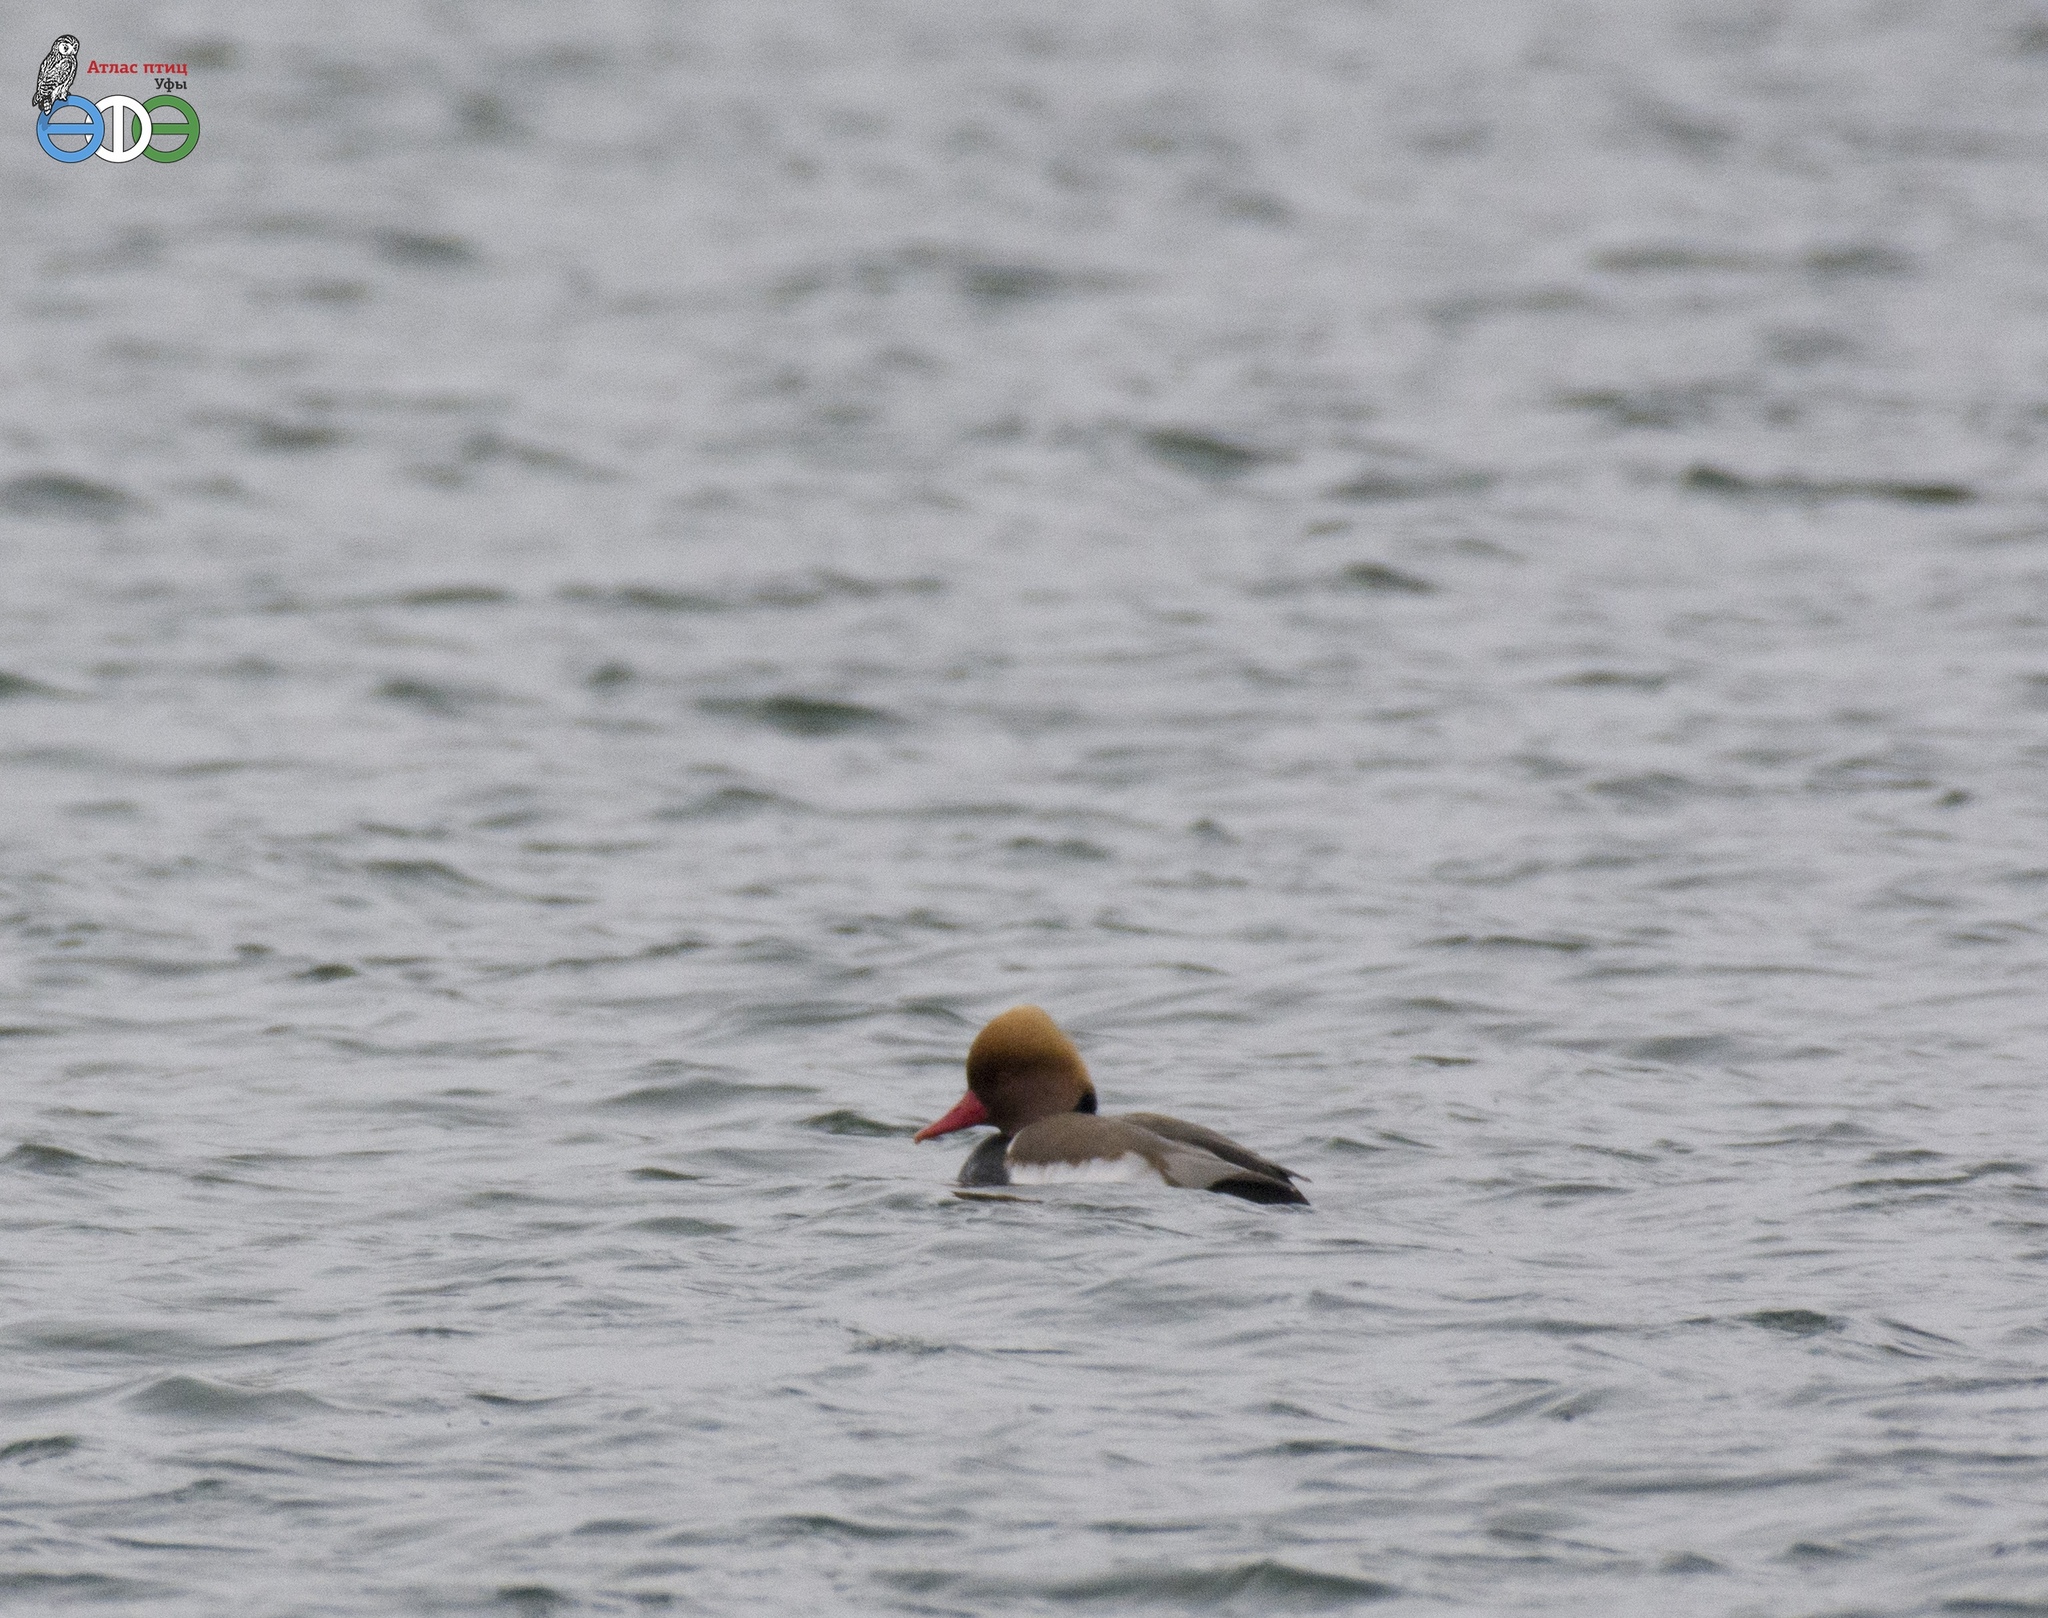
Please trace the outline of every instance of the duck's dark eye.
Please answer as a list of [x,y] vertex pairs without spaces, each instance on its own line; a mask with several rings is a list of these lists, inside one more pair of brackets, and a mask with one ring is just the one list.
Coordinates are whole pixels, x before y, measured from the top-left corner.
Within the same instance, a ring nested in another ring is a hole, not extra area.
[[1097,1098],[1092,1088],[1084,1093],[1074,1110],[1078,1112],[1092,1114],[1097,1113]]

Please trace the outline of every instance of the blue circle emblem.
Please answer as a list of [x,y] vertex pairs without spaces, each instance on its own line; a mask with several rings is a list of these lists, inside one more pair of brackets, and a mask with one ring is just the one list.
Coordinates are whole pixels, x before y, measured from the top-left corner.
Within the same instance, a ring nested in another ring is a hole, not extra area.
[[[69,95],[54,104],[49,113],[38,114],[36,131],[39,144],[48,155],[60,162],[77,163],[94,156],[104,141],[106,129],[104,114],[92,102],[76,95]],[[85,144],[77,150],[67,151],[54,144],[57,137],[87,136]],[[67,108],[76,109],[85,115],[85,122],[54,122],[57,113]]]

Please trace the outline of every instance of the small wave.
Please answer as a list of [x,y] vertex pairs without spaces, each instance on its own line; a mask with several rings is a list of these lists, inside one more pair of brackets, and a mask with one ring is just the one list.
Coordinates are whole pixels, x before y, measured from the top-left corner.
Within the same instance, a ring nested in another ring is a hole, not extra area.
[[1286,453],[1252,445],[1209,432],[1182,428],[1162,428],[1143,433],[1139,439],[1144,448],[1156,458],[1177,469],[1200,477],[1223,480],[1239,477],[1263,465],[1288,459]]
[[0,701],[29,698],[62,699],[69,694],[35,679],[5,671],[0,671]]
[[0,1464],[10,1463],[28,1465],[69,1454],[80,1448],[82,1440],[73,1435],[55,1435],[49,1437],[19,1440],[0,1446]]
[[377,1460],[354,1456],[266,1447],[258,1453],[289,1463],[292,1467],[314,1472],[331,1472],[392,1471],[405,1469],[410,1463],[398,1461]]
[[452,866],[437,860],[375,860],[364,862],[362,869],[368,874],[406,885],[437,889],[448,892],[475,892],[487,889],[489,885],[468,876]]
[[1364,502],[1393,502],[1482,492],[1493,485],[1492,475],[1481,472],[1376,470],[1366,471],[1328,490],[1328,498]]
[[1341,571],[1334,581],[1338,587],[1381,594],[1425,595],[1435,593],[1438,587],[1426,579],[1381,563],[1368,561],[1352,564]]
[[155,957],[131,955],[78,955],[70,957],[76,963],[131,973],[140,977],[168,979],[195,976],[245,967],[260,956],[242,955],[224,960]]
[[1691,799],[1715,794],[1716,789],[1679,774],[1667,771],[1647,771],[1602,779],[1588,783],[1585,789],[1615,803],[1638,809],[1664,808]]
[[706,713],[750,721],[795,737],[816,738],[855,732],[894,729],[902,720],[887,711],[865,705],[784,693],[763,698],[704,698],[697,705]]
[[770,1534],[787,1539],[799,1539],[820,1537],[869,1541],[886,1541],[917,1538],[952,1537],[952,1530],[868,1523],[826,1514],[792,1514],[771,1519],[765,1526]]
[[1658,1564],[1658,1571],[1665,1574],[1685,1575],[1725,1572],[1724,1565],[1710,1558],[1692,1552],[1679,1552],[1667,1556]]
[[1435,1455],[1360,1441],[1333,1439],[1294,1439],[1231,1454],[1228,1459],[1237,1460],[1336,1455],[1368,1456],[1389,1461],[1415,1462],[1458,1458]]
[[376,689],[377,698],[441,717],[456,717],[478,707],[501,703],[506,700],[502,694],[485,688],[466,686],[409,677],[387,679]]
[[[530,854],[608,856],[644,852],[659,845],[649,839],[628,840],[573,841],[531,840],[521,844],[522,851]],[[567,958],[564,962],[549,964],[583,965],[586,958]],[[604,964],[626,957],[595,957],[595,961]]]
[[24,1142],[0,1159],[0,1167],[47,1174],[72,1174],[90,1166],[105,1166],[97,1160],[64,1148],[33,1142]]
[[1799,1564],[1812,1564],[1856,1558],[1860,1553],[1837,1546],[1805,1540],[1795,1542],[1779,1555],[1779,1560]]
[[143,505],[136,497],[110,484],[59,473],[21,475],[0,485],[0,511],[23,517],[109,521],[123,516]]
[[1738,1317],[1744,1323],[1790,1336],[1806,1337],[1843,1330],[1846,1323],[1834,1316],[1802,1308],[1755,1311]]
[[650,1532],[660,1527],[660,1523],[648,1520],[619,1518],[598,1518],[584,1522],[571,1532],[578,1536],[623,1536]]
[[840,1109],[802,1120],[803,1127],[834,1135],[864,1137],[910,1136],[916,1132],[916,1126],[887,1124],[867,1117],[859,1112],[848,1109]]
[[1597,269],[1612,273],[1757,272],[1771,269],[1774,261],[1761,254],[1739,249],[1680,243],[1646,243],[1602,251],[1593,255],[1592,264]]
[[1766,478],[1753,478],[1705,463],[1694,463],[1679,481],[1685,489],[1725,495],[1783,499],[1813,502],[1861,498],[1920,505],[1954,505],[1974,502],[1979,496],[1965,484],[1938,481],[1918,482],[1877,479],[1829,479],[1790,474]]
[[243,435],[246,444],[255,450],[279,453],[301,453],[338,447],[348,442],[351,434],[330,422],[281,420],[274,418],[259,418],[248,423]]
[[735,1030],[751,1031],[822,1027],[894,1014],[897,1008],[865,1002],[817,1000],[756,1003],[735,1008],[724,1020]]
[[795,581],[769,581],[750,588],[743,599],[746,604],[782,608],[803,608],[836,599],[868,600],[892,594],[930,595],[941,592],[945,587],[942,580],[927,576],[879,580],[867,580],[823,568]]
[[1804,256],[1800,266],[1812,274],[1825,277],[1856,276],[1899,278],[1911,276],[1917,272],[1919,264],[1911,254],[1880,243],[1852,243],[1814,248]]
[[542,1584],[503,1586],[495,1592],[494,1603],[526,1618],[542,1618],[559,1610],[579,1604],[568,1595]]
[[1829,1146],[1845,1142],[1867,1142],[1886,1138],[1866,1125],[1849,1120],[1836,1120],[1824,1125],[1795,1125],[1774,1136],[1758,1139],[1737,1141],[1732,1144],[1744,1147],[1765,1148],[1788,1146]]
[[1927,790],[1939,785],[1929,757],[1918,753],[1895,752],[1886,754],[1855,756],[1832,761],[1814,770],[1807,781],[1809,790],[1833,793],[1876,791],[1912,791]]
[[1592,1494],[1619,1496],[1676,1494],[1725,1494],[1839,1483],[1847,1474],[1837,1470],[1814,1470],[1734,1474],[1666,1473],[1631,1478],[1587,1481],[1583,1486]]
[[1008,852],[1021,856],[1058,861],[1102,861],[1114,858],[1112,850],[1086,839],[1074,838],[1051,840],[1027,836],[1012,838],[1005,846]]
[[6,1332],[6,1341],[16,1346],[74,1354],[139,1358],[157,1361],[216,1359],[257,1352],[270,1352],[314,1346],[320,1339],[272,1339],[239,1343],[224,1343],[178,1328],[53,1322],[20,1326]]
[[653,812],[652,819],[664,821],[738,817],[771,810],[806,811],[808,806],[774,792],[729,785],[718,789],[688,804],[664,807]]
[[721,1235],[733,1232],[737,1227],[715,1221],[681,1216],[660,1216],[633,1222],[628,1228],[655,1234],[691,1236]]
[[1074,278],[1042,265],[1005,262],[965,262],[956,267],[956,283],[960,292],[972,301],[989,305],[1002,305],[1047,299],[1070,292],[1076,284]]
[[[526,1054],[525,1048],[513,1043],[487,1039],[465,1040],[427,1040],[412,1044],[388,1043],[345,1036],[322,1036],[329,1047],[354,1054],[384,1057],[491,1059]],[[403,1099],[383,1104],[395,1112],[415,1111],[437,1116],[478,1121],[497,1121],[477,1109],[465,1109],[439,1102],[417,1102]],[[388,962],[374,962],[370,964],[393,964]]]
[[1553,1387],[1512,1401],[1468,1419],[1463,1425],[1479,1427],[1502,1425],[1526,1418],[1544,1418],[1562,1421],[1570,1421],[1599,1409],[1612,1402],[1615,1396],[1610,1390],[1590,1389],[1575,1391]]
[[164,1550],[175,1551],[191,1551],[221,1554],[244,1555],[265,1555],[265,1548],[252,1545],[186,1540],[147,1539],[111,1533],[108,1537],[109,1543],[127,1548],[148,1551]]
[[131,1409],[173,1418],[220,1423],[286,1419],[333,1407],[312,1395],[293,1389],[266,1390],[248,1389],[177,1374],[158,1380],[135,1392],[124,1401]]
[[[616,481],[621,474],[610,468],[601,466],[565,450],[512,438],[494,431],[484,431],[472,435],[462,446],[461,461],[468,464],[507,462],[529,471],[550,475],[572,482],[597,483]],[[460,468],[444,468],[444,472],[453,472],[456,482],[462,479]]]
[[852,1332],[854,1338],[853,1351],[861,1353],[905,1354],[919,1357],[966,1351],[961,1345],[936,1341],[908,1334],[872,1334],[854,1328]]
[[603,588],[570,585],[560,592],[562,599],[577,603],[648,612],[715,613],[753,609],[803,609],[835,601],[865,601],[895,594],[927,595],[942,592],[944,581],[928,576],[873,580],[822,569],[795,578],[766,580],[717,593],[642,584],[634,584]]
[[1672,383],[1633,388],[1609,388],[1578,390],[1556,396],[1558,407],[1597,414],[1616,427],[1664,429],[1703,425],[1716,415],[1729,388],[1711,383]]
[[[512,604],[519,599],[515,593],[493,586],[478,584],[453,584],[423,587],[389,594],[353,595],[314,599],[280,594],[268,600],[260,610],[278,615],[387,608],[423,608]],[[244,660],[235,670],[243,675],[273,676],[282,671],[262,660]]]
[[1500,950],[1534,950],[1576,953],[1594,947],[1591,939],[1566,935],[1541,936],[1506,934],[1468,934],[1445,935],[1427,942],[1436,947]]
[[518,600],[512,592],[492,586],[460,584],[417,589],[388,598],[391,605],[410,607],[461,606],[506,604]]
[[718,598],[698,592],[673,590],[643,585],[628,585],[606,590],[571,585],[560,592],[562,598],[572,602],[656,612],[707,613],[728,610],[728,604]]
[[94,1573],[56,1574],[0,1571],[0,1604],[12,1604],[15,1598],[24,1598],[39,1607],[44,1605],[156,1601],[168,1600],[180,1592],[160,1584]]
[[1631,672],[1607,669],[1592,669],[1551,682],[1560,688],[1618,690],[1649,692],[1661,691],[1673,677],[1665,673]]
[[636,964],[654,960],[670,959],[709,947],[705,940],[687,937],[649,945],[626,954],[559,957],[532,967],[513,967],[502,969],[502,976],[516,976],[531,972],[582,972],[605,967]]
[[461,237],[401,230],[391,230],[378,233],[374,240],[377,250],[387,259],[403,265],[439,268],[457,268],[472,265],[479,257],[474,247]]
[[1719,1034],[1653,1036],[1617,1045],[1618,1052],[1635,1060],[1681,1065],[1713,1061],[1726,1062],[1747,1058],[1756,1059],[1764,1054],[1735,1038]]
[[682,1112],[708,1111],[745,1101],[792,1095],[816,1095],[815,1088],[796,1085],[752,1085],[704,1075],[672,1083],[645,1086],[607,1098],[600,1104],[604,1106]]
[[1209,1524],[1196,1522],[1163,1522],[1155,1523],[1117,1519],[1090,1522],[1087,1526],[1091,1531],[1110,1535],[1125,1536],[1155,1535],[1179,1533],[1197,1533],[1206,1531]]
[[1607,1335],[1634,1332],[1640,1328],[1623,1324],[1583,1321],[1545,1317],[1505,1317],[1472,1322],[1472,1329],[1524,1333],[1565,1338],[1592,1335]]
[[1081,1606],[1171,1606],[1187,1612],[1254,1613],[1333,1611],[1388,1600],[1404,1593],[1398,1586],[1376,1580],[1302,1569],[1270,1559],[1216,1569],[1159,1568],[1122,1570],[1088,1578],[1048,1582],[991,1579],[944,1572],[908,1571],[882,1575],[884,1581],[910,1594],[955,1594],[971,1600],[1035,1600]]
[[1988,1176],[2024,1176],[2032,1172],[2028,1164],[2006,1160],[1998,1160],[1969,1167],[1953,1175],[1897,1176],[1862,1179],[1848,1183],[1849,1190],[1899,1189],[1904,1190],[1938,1189],[1968,1185]]

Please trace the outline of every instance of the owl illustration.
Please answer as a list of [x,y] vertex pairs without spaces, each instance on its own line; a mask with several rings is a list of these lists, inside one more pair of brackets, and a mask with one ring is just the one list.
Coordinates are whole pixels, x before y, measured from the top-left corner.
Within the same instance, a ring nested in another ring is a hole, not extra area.
[[47,117],[56,103],[70,95],[78,68],[79,41],[76,36],[65,34],[57,37],[38,69],[32,105]]

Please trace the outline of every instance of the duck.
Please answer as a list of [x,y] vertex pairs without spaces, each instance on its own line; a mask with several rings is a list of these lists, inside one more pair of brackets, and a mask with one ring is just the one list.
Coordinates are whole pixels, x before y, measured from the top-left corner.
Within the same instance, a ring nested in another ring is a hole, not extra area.
[[977,1034],[966,1057],[968,1091],[949,1111],[914,1135],[919,1143],[984,1124],[997,1130],[969,1155],[957,1180],[962,1187],[982,1187],[1084,1182],[1150,1183],[1215,1192],[1267,1204],[1308,1204],[1292,1172],[1207,1127],[1153,1112],[1100,1116],[1095,1086],[1076,1046],[1043,1008],[1020,1004],[991,1019]]

